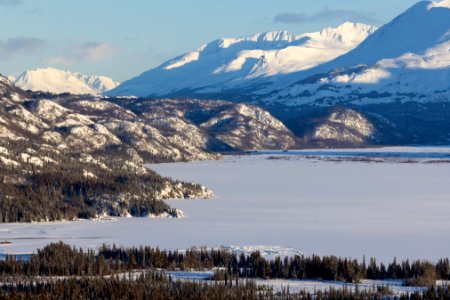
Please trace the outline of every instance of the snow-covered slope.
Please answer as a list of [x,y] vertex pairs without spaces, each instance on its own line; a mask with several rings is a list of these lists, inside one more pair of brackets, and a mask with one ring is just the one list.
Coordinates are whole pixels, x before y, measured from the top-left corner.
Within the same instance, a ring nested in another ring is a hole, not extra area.
[[318,104],[323,105],[330,105],[350,103],[363,104],[370,104],[384,102],[407,101],[448,101],[450,97],[450,0],[439,2],[421,1],[370,36],[355,49],[330,62],[317,67],[307,72],[299,72],[289,77],[285,82],[296,82],[288,86],[277,85],[278,92],[268,89],[264,91],[271,96],[264,97],[267,102],[278,102],[290,105]]
[[377,29],[375,27],[363,24],[345,23],[336,28],[327,28],[319,32],[296,35],[285,31],[264,33],[242,38],[234,38],[220,39],[203,46],[198,50],[175,58],[122,84],[106,94],[110,95],[157,96],[182,93],[187,90],[202,94],[214,93],[226,89],[232,89],[247,85],[252,82],[258,82],[272,76],[306,70],[333,59],[351,50]]
[[419,102],[446,101],[450,100],[450,0],[438,1],[421,1],[378,30],[366,25],[346,23],[336,28],[328,28],[320,32],[295,35],[285,32],[271,32],[244,38],[218,40],[204,46],[197,51],[178,57],[123,84],[111,91],[110,95],[119,95],[193,97],[238,100],[268,105],[277,104],[292,106],[315,105],[327,106],[353,104],[371,104],[413,101]]
[[420,54],[445,42],[449,41],[450,37],[450,20],[449,16],[450,12],[449,0],[440,2],[426,1],[421,1],[378,30],[374,35],[367,39],[357,48],[336,60],[335,64],[343,65],[372,64],[384,59],[395,59],[407,53],[413,53]]
[[4,100],[7,99],[10,101],[20,102],[23,100],[22,97],[25,93],[20,89],[14,86],[9,77],[6,77],[1,74],[0,75],[0,100]]
[[22,73],[14,82],[15,85],[25,90],[40,91],[55,93],[89,94],[94,95],[101,94],[108,90],[115,88],[119,84],[108,77],[102,76],[89,76],[74,72],[65,71],[51,68],[31,70]]

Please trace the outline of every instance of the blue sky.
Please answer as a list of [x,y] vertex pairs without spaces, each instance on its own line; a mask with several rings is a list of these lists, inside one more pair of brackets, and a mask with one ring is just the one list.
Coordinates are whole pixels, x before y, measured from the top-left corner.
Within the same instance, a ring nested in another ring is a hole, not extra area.
[[107,75],[119,81],[131,78],[177,55],[196,49],[205,43],[221,37],[236,37],[260,32],[276,30],[288,30],[294,33],[300,33],[319,30],[327,26],[335,26],[345,21],[362,22],[381,26],[414,4],[417,0],[247,0],[228,0],[224,1],[206,0],[0,0],[0,73],[8,75],[17,75],[27,69],[49,66],[89,74]]

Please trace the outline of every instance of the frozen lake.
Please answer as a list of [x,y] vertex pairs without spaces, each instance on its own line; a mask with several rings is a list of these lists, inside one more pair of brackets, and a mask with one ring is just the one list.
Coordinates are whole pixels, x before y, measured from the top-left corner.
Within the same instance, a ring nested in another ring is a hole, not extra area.
[[364,255],[388,261],[394,258],[426,258],[432,260],[450,255],[450,163],[424,163],[429,156],[417,153],[433,153],[430,158],[448,156],[450,148],[397,148],[391,152],[415,153],[417,158],[422,159],[420,163],[399,163],[335,162],[306,158],[305,154],[268,153],[263,155],[241,156],[230,156],[221,161],[212,161],[153,165],[150,167],[163,175],[182,180],[199,182],[212,189],[217,197],[212,200],[186,200],[170,201],[171,205],[184,211],[187,217],[183,219],[122,219],[106,222],[85,221],[62,223],[38,224],[0,224],[0,241],[10,241],[10,245],[0,245],[0,253],[28,253],[49,242],[61,240],[78,246],[95,247],[103,243],[122,245],[150,245],[170,249],[178,248],[183,249],[191,246],[250,245],[277,245],[296,249],[307,254],[330,254],[360,258]]
[[[331,289],[340,290],[345,289],[355,291],[355,289],[368,291],[378,287],[388,287],[393,294],[399,296],[403,294],[410,294],[416,292],[423,293],[427,289],[423,287],[404,286],[403,280],[363,280],[359,283],[349,283],[334,281],[308,280],[297,280],[293,279],[289,280],[285,279],[256,279],[255,281],[257,285],[262,286],[271,287],[275,293],[280,292],[288,287],[291,293],[297,293],[304,291],[314,294],[318,291],[327,291]],[[181,271],[176,271],[174,272],[169,272],[172,278],[184,281],[202,281],[209,282],[213,276],[213,271],[195,271],[191,272]],[[445,283],[437,282],[441,285]]]

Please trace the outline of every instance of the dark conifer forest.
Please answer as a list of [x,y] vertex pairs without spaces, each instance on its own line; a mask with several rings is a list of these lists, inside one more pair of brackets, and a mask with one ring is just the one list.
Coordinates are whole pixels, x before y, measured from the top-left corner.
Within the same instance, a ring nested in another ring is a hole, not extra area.
[[[188,197],[192,195],[201,195],[202,189],[200,185],[175,181],[168,178],[164,178],[152,171],[139,166],[134,168],[127,165],[127,156],[118,149],[114,149],[110,151],[103,151],[88,161],[82,152],[66,151],[60,154],[55,154],[50,151],[41,155],[58,162],[57,164],[44,164],[39,167],[26,162],[18,166],[10,166],[0,163],[0,223],[17,222],[35,222],[94,218],[105,213],[110,216],[121,216],[129,214],[136,217],[144,217],[150,214],[157,215],[164,213],[175,217],[177,212],[162,200],[160,194],[163,189],[175,189],[178,197]],[[30,146],[23,142],[0,142],[0,146],[7,144],[19,154]]]
[[[357,283],[364,279],[403,279],[407,285],[416,285],[429,287],[426,294],[411,295],[412,299],[449,299],[449,290],[445,287],[436,287],[436,280],[450,280],[449,259],[441,259],[435,264],[425,261],[403,261],[399,263],[394,259],[390,264],[377,263],[374,258],[368,262],[332,256],[301,256],[278,258],[271,260],[265,259],[259,252],[238,255],[222,249],[193,248],[185,251],[168,251],[150,247],[124,248],[104,246],[96,251],[90,250],[85,252],[60,242],[46,246],[28,259],[22,260],[13,256],[8,256],[0,262],[1,286],[0,299],[27,299],[31,297],[46,299],[79,298],[88,299],[275,299],[344,299],[380,299],[389,294],[389,289],[379,288],[369,291],[331,290],[311,295],[306,292],[290,295],[288,291],[280,294],[253,284],[253,279],[301,279],[339,281]],[[211,270],[215,270],[210,280],[199,282],[177,281],[165,272],[176,271]]]
[[[119,216],[125,211],[129,211],[132,216],[145,216],[149,214],[160,214],[164,212],[174,214],[173,210],[164,202],[152,197],[157,191],[162,189],[165,181],[159,176],[155,174],[148,174],[140,175],[118,170],[106,173],[102,176],[90,177],[84,176],[81,170],[60,168],[62,169],[56,170],[32,173],[24,176],[18,181],[4,184],[0,184],[0,222],[21,222],[67,220],[73,220],[79,218],[92,218],[104,211],[113,216]],[[121,200],[119,195],[133,192],[135,194],[139,193],[145,195],[139,199]]]

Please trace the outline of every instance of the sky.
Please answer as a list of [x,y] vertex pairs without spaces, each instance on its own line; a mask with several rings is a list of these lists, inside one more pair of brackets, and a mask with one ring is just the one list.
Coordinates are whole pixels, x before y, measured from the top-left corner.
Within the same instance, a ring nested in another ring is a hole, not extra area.
[[336,26],[346,21],[359,22],[380,26],[388,22],[419,0],[240,0],[74,0],[0,0],[0,74],[16,76],[26,70],[41,67],[52,67],[94,75],[106,75],[118,81],[127,80],[161,64],[165,61],[186,52],[195,50],[204,44],[219,38],[244,36],[260,32],[279,30],[287,30],[296,34],[321,30],[328,26]]

